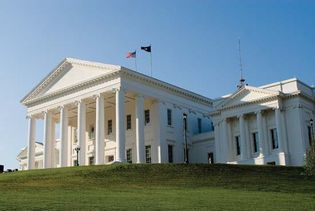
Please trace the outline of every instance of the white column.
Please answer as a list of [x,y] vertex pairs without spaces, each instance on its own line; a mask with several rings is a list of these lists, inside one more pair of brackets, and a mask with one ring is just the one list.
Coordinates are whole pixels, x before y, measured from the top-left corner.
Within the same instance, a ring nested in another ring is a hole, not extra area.
[[215,142],[215,161],[216,163],[220,163],[221,162],[221,158],[220,154],[221,156],[220,147],[220,130],[219,123],[215,123],[214,126]]
[[44,134],[43,132],[44,137],[43,139],[45,143],[44,150],[44,168],[49,168],[53,167],[52,162],[53,152],[54,152],[52,140],[52,116],[50,112],[49,111],[45,111],[44,113],[43,111],[44,117]]
[[60,155],[60,167],[64,167],[68,166],[68,150],[69,146],[68,133],[68,108],[64,106],[61,106],[60,109],[60,135],[61,139],[59,157]]
[[116,161],[119,162],[124,162],[125,160],[125,117],[124,94],[125,94],[123,90],[119,89],[117,89],[116,92]]
[[240,134],[240,140],[241,144],[240,142],[241,147],[240,145],[241,151],[241,160],[246,160],[247,156],[246,158],[246,135],[245,128],[244,115],[240,115],[239,118]]
[[256,112],[256,116],[257,126],[258,134],[259,150],[259,156],[264,156],[264,141],[263,126],[262,115],[261,111],[257,111],[259,112]]
[[86,165],[86,107],[85,102],[81,100],[77,102],[78,110],[78,121],[77,119],[78,125],[78,129],[77,127],[78,135],[77,133],[78,143],[80,148],[79,157],[79,165]]
[[228,143],[227,147],[228,147],[227,153],[228,153],[227,161],[232,161],[233,159],[233,141],[232,136],[231,123],[227,122],[227,132],[228,140],[227,138]]
[[284,151],[283,142],[284,141],[283,138],[283,134],[281,116],[281,112],[279,108],[275,109],[275,118],[277,131],[278,141],[278,148],[279,152],[283,152]]
[[36,119],[29,116],[27,117],[28,121],[28,149],[27,154],[28,162],[27,164],[28,170],[33,169],[35,165],[35,150],[36,132]]
[[221,141],[221,151],[222,149],[221,154],[222,162],[224,162],[225,163],[228,159],[228,135],[227,124],[227,120],[225,119],[223,119],[222,124],[222,131],[223,137]]
[[139,96],[136,96],[136,141],[137,159],[137,163],[145,163],[145,154],[144,135],[144,98],[145,97],[137,95]]
[[104,112],[104,97],[100,95],[97,95],[96,98],[96,131],[95,150],[95,158],[96,156],[95,165],[104,164],[104,117],[105,119]]

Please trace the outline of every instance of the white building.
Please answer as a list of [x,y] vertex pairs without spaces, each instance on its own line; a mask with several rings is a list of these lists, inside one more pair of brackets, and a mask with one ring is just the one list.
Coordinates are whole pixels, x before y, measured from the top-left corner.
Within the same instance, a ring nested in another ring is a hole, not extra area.
[[[313,88],[295,79],[288,80],[259,87],[243,86],[234,93],[215,100],[210,99],[123,67],[73,59],[65,59],[21,101],[27,108],[27,112],[29,128],[28,139],[28,147],[21,152],[18,157],[21,167],[30,169],[42,167],[38,164],[41,159],[43,168],[73,166],[76,161],[75,147],[80,145],[79,160],[80,165],[103,164],[114,162],[151,163],[183,163],[185,158],[186,139],[188,151],[188,160],[192,163],[206,163],[210,162],[225,163],[292,165],[303,165],[306,150],[310,146],[313,126],[309,120],[314,119],[315,105],[315,92]],[[37,119],[44,119],[44,147],[41,146],[41,153],[37,153],[36,146],[40,152],[40,146],[35,144],[36,124]],[[60,134],[60,141],[56,141],[55,132],[56,124]],[[184,117],[187,117],[186,128],[184,131]]]

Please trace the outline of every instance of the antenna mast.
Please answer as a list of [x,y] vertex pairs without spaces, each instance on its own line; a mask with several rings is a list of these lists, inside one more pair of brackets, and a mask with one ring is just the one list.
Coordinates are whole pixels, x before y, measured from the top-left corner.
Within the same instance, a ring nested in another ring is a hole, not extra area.
[[245,87],[245,79],[243,77],[243,68],[241,56],[241,47],[240,38],[238,41],[239,60],[240,62],[240,80],[238,86],[237,84],[237,88],[239,88],[239,89],[243,87],[244,85]]

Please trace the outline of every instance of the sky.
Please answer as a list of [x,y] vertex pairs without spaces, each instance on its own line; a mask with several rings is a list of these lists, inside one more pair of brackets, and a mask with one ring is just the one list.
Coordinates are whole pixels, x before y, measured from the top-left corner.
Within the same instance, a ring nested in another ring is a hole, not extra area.
[[[140,46],[152,45],[153,77],[192,91],[210,98],[216,98],[235,91],[240,75],[238,47],[238,39],[241,39],[241,51],[245,79],[249,85],[258,86],[295,77],[310,85],[315,84],[315,1],[291,0],[238,0],[215,1],[197,0],[77,0],[0,0],[0,88],[1,92],[0,115],[0,163],[7,168],[18,168],[16,156],[27,143],[27,132],[26,109],[19,101],[66,57],[70,57],[124,66],[133,69],[135,68],[134,60],[125,58],[128,51],[137,50],[137,70],[142,73],[150,75],[150,59],[148,54],[140,50]],[[37,135],[38,141],[42,141],[42,137]]]

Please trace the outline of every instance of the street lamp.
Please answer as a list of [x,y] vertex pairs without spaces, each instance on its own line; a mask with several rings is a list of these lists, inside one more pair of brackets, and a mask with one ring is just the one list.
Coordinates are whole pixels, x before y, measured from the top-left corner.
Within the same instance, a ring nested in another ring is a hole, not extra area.
[[75,150],[77,154],[77,159],[76,166],[79,166],[79,156],[80,146],[78,146],[80,145],[76,146]]
[[311,145],[314,140],[314,132],[313,128],[314,120],[312,118],[308,121],[310,121],[311,131],[311,143],[310,143]]
[[185,149],[184,160],[187,165],[189,163],[188,156],[188,150],[187,135],[187,114],[184,113],[183,116],[183,122],[184,128],[183,126],[184,132],[184,137],[185,145]]

